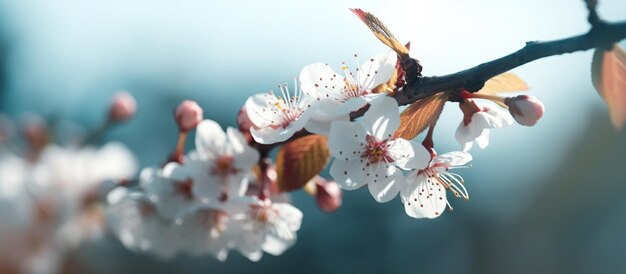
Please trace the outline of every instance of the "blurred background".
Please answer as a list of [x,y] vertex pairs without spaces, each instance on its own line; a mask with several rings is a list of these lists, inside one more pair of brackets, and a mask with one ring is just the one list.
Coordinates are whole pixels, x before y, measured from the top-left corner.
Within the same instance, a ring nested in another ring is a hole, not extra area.
[[[411,41],[411,54],[423,63],[425,75],[441,75],[467,68],[512,52],[522,47],[526,41],[559,39],[588,31],[584,2],[580,0],[525,1],[515,0],[456,1],[452,0],[376,1],[351,0],[285,1],[115,0],[103,1],[60,0],[56,1],[0,1],[0,111],[15,116],[27,111],[74,120],[88,128],[95,128],[105,117],[108,100],[117,90],[128,90],[138,98],[140,114],[129,123],[110,132],[105,139],[124,141],[138,156],[142,166],[158,165],[175,144],[176,128],[170,113],[182,99],[196,100],[204,109],[206,118],[215,119],[224,126],[235,126],[237,112],[248,96],[274,88],[279,83],[297,77],[302,67],[312,62],[326,62],[337,68],[343,60],[352,65],[354,52],[366,57],[387,50],[347,8],[356,6],[372,12],[382,19],[401,41]],[[127,251],[115,239],[107,238],[80,248],[69,257],[65,269],[81,269],[80,273],[511,273],[626,273],[626,201],[621,197],[626,190],[626,134],[612,129],[605,106],[590,83],[591,51],[541,59],[515,70],[531,87],[529,93],[543,99],[547,112],[537,126],[528,129],[519,125],[491,132],[491,145],[485,150],[473,149],[473,168],[458,172],[465,178],[471,197],[470,201],[450,200],[456,209],[435,220],[417,220],[407,217],[399,200],[378,205],[365,189],[344,193],[344,206],[333,214],[322,213],[310,197],[300,191],[293,194],[294,203],[305,215],[297,244],[280,257],[266,256],[254,264],[233,251],[224,264],[212,258],[179,257],[168,262]],[[462,116],[454,104],[449,105],[441,118],[435,140],[439,153],[459,149],[453,134]],[[600,0],[599,13],[606,20],[626,20],[626,2],[619,0]]]

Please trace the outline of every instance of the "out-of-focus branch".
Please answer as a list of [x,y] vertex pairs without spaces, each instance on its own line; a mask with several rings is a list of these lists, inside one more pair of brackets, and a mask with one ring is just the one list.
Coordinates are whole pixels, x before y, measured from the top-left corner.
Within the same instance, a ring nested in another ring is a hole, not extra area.
[[[597,48],[609,48],[615,43],[626,38],[626,22],[614,23],[607,23],[600,20],[595,13],[595,4],[587,4],[590,8],[590,22],[592,26],[591,30],[585,34],[559,40],[544,42],[527,42],[525,47],[513,53],[495,60],[481,64],[475,67],[444,76],[436,76],[419,78],[415,81],[407,81],[407,85],[393,96],[398,101],[399,105],[407,105],[427,96],[446,91],[459,91],[466,90],[470,92],[476,92],[481,89],[486,80],[515,68],[541,58]],[[587,0],[588,3],[596,1]]]

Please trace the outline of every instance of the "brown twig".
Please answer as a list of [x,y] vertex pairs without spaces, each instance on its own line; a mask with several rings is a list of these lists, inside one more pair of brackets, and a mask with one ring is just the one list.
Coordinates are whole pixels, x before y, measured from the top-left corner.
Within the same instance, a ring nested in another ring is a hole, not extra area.
[[398,101],[399,105],[406,105],[428,96],[444,91],[465,90],[472,92],[480,90],[488,79],[515,68],[541,58],[597,48],[610,48],[612,44],[626,38],[626,22],[614,23],[606,23],[599,19],[586,34],[554,41],[542,42],[527,42],[525,47],[511,54],[466,70],[443,76],[424,77],[414,82],[407,81],[407,85],[393,96]]

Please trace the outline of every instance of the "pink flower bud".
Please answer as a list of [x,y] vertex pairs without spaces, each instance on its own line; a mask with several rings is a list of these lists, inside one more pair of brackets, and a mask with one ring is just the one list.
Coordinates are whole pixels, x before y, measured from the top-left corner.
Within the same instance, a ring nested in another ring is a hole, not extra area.
[[315,194],[318,207],[322,210],[326,212],[334,212],[341,206],[342,202],[342,192],[340,188],[336,182],[332,181],[328,181],[323,178],[319,176],[312,179],[315,183],[317,188]]
[[250,128],[254,127],[254,125],[249,116],[245,106],[241,108],[237,118],[239,130],[242,132],[249,132]]
[[525,95],[518,95],[520,96],[505,98],[505,104],[509,107],[509,111],[516,121],[520,124],[526,126],[534,126],[543,115],[544,111],[544,105],[537,97]]
[[109,116],[112,121],[120,122],[128,120],[133,117],[136,113],[137,109],[136,101],[134,97],[127,92],[123,91],[114,95],[111,102],[109,110]]
[[175,112],[175,116],[176,122],[178,126],[181,131],[186,131],[190,130],[194,128],[202,121],[203,117],[203,111],[201,107],[195,102],[190,100],[185,100],[176,108]]
[[45,120],[40,116],[36,114],[32,113],[24,113],[21,118],[21,129],[23,133],[25,138],[32,147],[33,151],[37,152],[44,148],[48,141],[48,129]]

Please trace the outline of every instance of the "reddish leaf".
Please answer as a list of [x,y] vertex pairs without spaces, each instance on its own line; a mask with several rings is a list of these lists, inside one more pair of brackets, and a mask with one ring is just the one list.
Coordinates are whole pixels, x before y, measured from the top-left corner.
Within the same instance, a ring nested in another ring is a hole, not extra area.
[[403,138],[409,140],[413,139],[430,125],[436,122],[448,98],[448,93],[443,92],[419,100],[415,102],[401,113],[401,122],[399,127],[395,134],[395,137]]
[[[404,81],[404,77],[405,73],[400,64],[399,58],[396,62],[395,69],[390,80],[386,82],[379,85],[372,90],[373,93],[386,93],[392,95],[397,92],[400,87],[404,86],[405,82]],[[407,49],[410,49],[410,42],[405,45]]]
[[[482,94],[491,95],[497,95],[501,93],[515,92],[527,90],[528,88],[527,84],[518,76],[510,72],[506,72],[496,76],[486,81],[484,86],[478,93]],[[494,102],[504,108],[508,108],[504,103],[500,102]]]
[[330,159],[330,155],[327,144],[327,137],[320,135],[309,135],[297,139],[282,146],[278,153],[276,160],[276,168],[278,175],[278,185],[281,191],[293,191],[301,188],[324,168]]
[[626,51],[618,45],[615,45],[611,51],[605,51],[600,49],[595,51],[592,64],[592,78],[594,86],[607,105],[612,123],[616,129],[621,129],[626,121]]
[[408,56],[409,51],[408,48],[397,40],[390,31],[377,17],[370,13],[364,11],[360,9],[350,9],[353,13],[359,17],[379,40],[393,50],[399,55],[404,56]]

